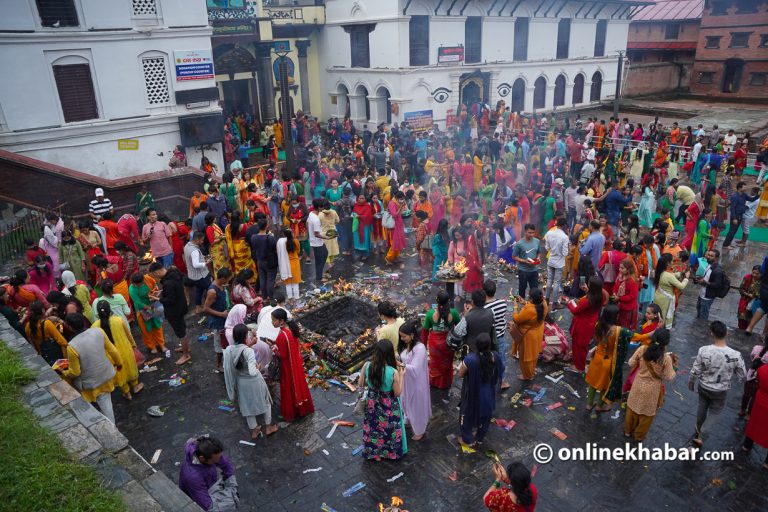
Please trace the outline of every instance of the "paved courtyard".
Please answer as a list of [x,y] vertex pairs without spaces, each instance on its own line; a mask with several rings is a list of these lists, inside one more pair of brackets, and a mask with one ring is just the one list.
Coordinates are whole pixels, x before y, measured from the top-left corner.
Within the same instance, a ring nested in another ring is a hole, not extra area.
[[[391,496],[399,496],[411,512],[463,510],[483,511],[482,496],[493,479],[490,460],[483,451],[495,450],[506,464],[517,459],[536,471],[533,480],[540,494],[538,510],[549,512],[583,510],[650,510],[747,511],[768,510],[768,473],[760,467],[765,450],[758,447],[746,456],[739,452],[745,423],[737,417],[742,385],[734,385],[725,411],[705,424],[705,449],[734,451],[734,462],[556,462],[534,465],[532,448],[543,441],[556,449],[595,443],[601,447],[623,446],[622,416],[602,415],[594,421],[584,409],[586,386],[581,378],[568,372],[557,386],[544,377],[562,367],[556,364],[541,365],[534,382],[525,386],[516,381],[517,363],[508,361],[508,374],[513,387],[500,396],[495,417],[518,422],[509,432],[493,424],[482,449],[472,454],[462,454],[448,438],[458,435],[458,379],[450,392],[432,391],[433,416],[424,441],[408,443],[409,453],[399,462],[371,462],[351,454],[361,443],[361,418],[352,414],[353,393],[334,386],[312,389],[316,412],[252,446],[239,443],[251,437],[241,414],[219,409],[220,401],[227,399],[222,375],[214,373],[214,356],[211,342],[198,342],[197,337],[206,330],[190,315],[187,325],[192,326],[193,362],[185,366],[187,382],[176,389],[161,381],[179,370],[169,359],[158,364],[159,371],[140,375],[147,388],[130,403],[114,395],[117,425],[146,460],[162,449],[155,467],[176,481],[186,439],[207,432],[222,439],[237,468],[242,510],[299,511],[319,510],[323,502],[339,512],[377,511],[379,501],[388,504]],[[690,286],[683,296],[673,332],[672,350],[680,355],[681,368],[677,378],[667,386],[667,399],[649,434],[646,446],[686,447],[693,431],[697,399],[687,388],[688,371],[699,346],[709,342],[707,323],[695,321],[696,287]],[[429,285],[411,286],[427,274],[417,267],[417,258],[409,256],[403,269],[392,269],[400,278],[382,291],[395,300],[406,302],[421,313],[422,304],[432,302],[437,289]],[[750,265],[763,261],[766,245],[725,253],[723,262],[735,286]],[[732,290],[728,298],[714,305],[711,316],[735,327],[737,292]],[[546,387],[541,405],[512,404],[510,399],[516,392]],[[359,278],[373,273],[371,267],[342,262],[332,270],[332,275]],[[729,342],[745,354],[757,340],[734,332]],[[331,437],[328,418],[340,415],[355,422],[355,428],[339,427]],[[145,410],[155,404],[166,410],[162,418],[149,417]],[[341,493],[361,481],[366,487],[346,499]],[[506,273],[499,294],[506,294],[516,278]],[[570,321],[567,311],[554,313],[565,330]],[[568,436],[563,442],[549,432],[555,427]],[[569,383],[583,398],[575,398],[562,383]],[[547,412],[546,405],[562,401],[563,406]]]

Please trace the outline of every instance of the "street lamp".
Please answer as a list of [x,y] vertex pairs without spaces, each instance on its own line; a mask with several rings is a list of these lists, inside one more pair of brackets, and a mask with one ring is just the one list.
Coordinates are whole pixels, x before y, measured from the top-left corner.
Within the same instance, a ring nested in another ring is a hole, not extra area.
[[295,171],[295,159],[292,136],[290,104],[290,89],[288,81],[288,61],[287,56],[289,52],[286,49],[274,50],[278,57],[279,88],[281,96],[281,122],[283,129],[283,134],[285,157],[285,174],[293,179]]

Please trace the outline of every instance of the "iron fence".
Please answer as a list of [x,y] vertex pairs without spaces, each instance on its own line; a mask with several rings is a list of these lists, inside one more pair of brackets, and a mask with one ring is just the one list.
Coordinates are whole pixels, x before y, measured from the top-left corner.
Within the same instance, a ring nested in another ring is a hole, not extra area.
[[45,218],[46,213],[51,211],[61,216],[61,212],[56,210],[38,210],[28,209],[25,215],[19,216],[14,215],[9,219],[3,219],[0,223],[0,264],[4,265],[13,265],[23,258],[27,246],[26,241],[30,240],[37,242],[42,238]]

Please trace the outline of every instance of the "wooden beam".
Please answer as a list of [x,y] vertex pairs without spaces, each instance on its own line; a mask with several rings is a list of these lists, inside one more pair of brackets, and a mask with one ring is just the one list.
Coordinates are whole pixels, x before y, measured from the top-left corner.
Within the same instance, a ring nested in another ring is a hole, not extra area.
[[466,1],[461,10],[460,11],[460,16],[463,16],[464,14],[464,12],[470,1],[471,0],[466,0]]
[[559,17],[559,15],[568,3],[568,1],[564,1],[561,6],[556,12],[554,15],[554,17]]
[[607,4],[605,3],[607,2],[603,2],[600,7],[595,13],[593,16],[593,19],[596,19],[599,14],[600,14]]
[[438,15],[438,11],[439,9],[442,5],[444,1],[445,0],[440,0],[435,8],[434,13],[436,15]]
[[546,18],[551,10],[558,1],[559,0],[553,0],[552,4],[550,5],[544,13],[544,17]]
[[590,7],[584,15],[584,17],[582,18],[586,19],[592,11],[598,4],[596,3],[592,3]]
[[536,9],[533,14],[533,17],[536,17],[539,11],[542,7],[546,1],[547,0],[542,0],[542,1]]
[[[486,13],[489,17],[490,16],[493,9],[496,4],[497,4],[498,0],[494,0],[490,7],[489,8]],[[441,1],[442,3],[442,0]]]
[[582,3],[581,7],[580,7],[576,13],[575,12],[574,18],[578,18],[581,12],[587,4],[586,2],[584,3]]
[[450,15],[452,11],[453,7],[454,7],[458,0],[453,0],[450,6],[447,11],[446,15]]
[[407,10],[410,5],[412,0],[407,0],[407,2],[405,6],[404,7],[403,11],[403,15],[407,15]]
[[620,4],[619,4],[612,14],[611,13],[610,19],[614,19],[614,15],[621,9],[624,7]]

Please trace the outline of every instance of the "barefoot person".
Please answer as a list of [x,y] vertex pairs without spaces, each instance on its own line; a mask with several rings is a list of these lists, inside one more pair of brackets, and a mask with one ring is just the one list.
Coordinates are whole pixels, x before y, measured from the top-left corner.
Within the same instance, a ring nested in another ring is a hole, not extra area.
[[239,413],[244,416],[251,431],[251,439],[257,439],[261,433],[261,427],[258,420],[261,419],[261,423],[266,426],[266,434],[270,435],[278,430],[278,425],[273,425],[271,415],[272,399],[260,368],[258,368],[254,352],[246,343],[249,332],[248,327],[241,323],[234,327],[232,333],[234,344],[227,347],[224,351],[223,363],[226,388],[229,399],[234,401],[237,395]]

